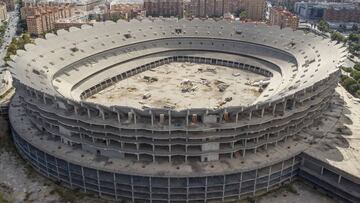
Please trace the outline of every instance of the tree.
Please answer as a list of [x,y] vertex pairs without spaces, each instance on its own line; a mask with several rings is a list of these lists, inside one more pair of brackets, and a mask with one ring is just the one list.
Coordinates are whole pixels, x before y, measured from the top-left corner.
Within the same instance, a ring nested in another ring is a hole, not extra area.
[[349,73],[353,72],[352,71],[352,68],[350,67],[346,67],[342,66],[341,69],[346,72]]
[[352,29],[352,31],[356,31],[354,32],[358,31],[358,27],[357,24],[353,24]]
[[339,42],[345,42],[347,41],[346,37],[344,37],[341,33],[337,32],[333,32],[332,34],[331,32],[331,40],[333,40]]
[[360,43],[352,43],[349,47],[350,54],[351,53],[355,55],[358,55],[355,53],[360,52]]
[[342,84],[345,88],[346,89],[348,90],[350,87],[352,85],[357,83],[353,78],[347,77],[345,77],[347,78],[342,81]]
[[359,42],[360,40],[360,34],[351,33],[348,38],[349,41],[354,42]]
[[351,94],[355,94],[360,88],[360,84],[357,83],[355,84],[350,85],[347,89]]
[[329,32],[330,31],[330,27],[328,23],[326,21],[322,20],[320,20],[318,24],[318,29],[323,32]]
[[356,63],[353,68],[358,71],[360,71],[360,63]]
[[245,20],[247,17],[248,16],[246,11],[242,11],[239,15],[240,20]]
[[7,52],[4,58],[5,63],[6,62],[10,60],[10,56],[13,55],[15,55],[17,50],[20,49],[24,49],[25,44],[32,43],[34,43],[29,34],[28,33],[24,33],[22,36],[17,39],[18,38],[13,38],[7,50]]
[[350,75],[353,79],[358,80],[356,81],[360,80],[360,71],[354,70],[353,70]]

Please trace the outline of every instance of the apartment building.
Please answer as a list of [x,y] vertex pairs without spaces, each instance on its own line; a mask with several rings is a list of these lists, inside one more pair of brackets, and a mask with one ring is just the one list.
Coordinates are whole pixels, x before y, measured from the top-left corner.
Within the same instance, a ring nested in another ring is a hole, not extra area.
[[146,0],[144,1],[144,5],[143,7],[146,12],[147,17],[148,16],[154,16],[154,17],[158,16],[171,17],[169,16],[183,17],[183,12],[184,8],[183,4],[183,0]]
[[142,17],[146,16],[145,15],[145,13],[142,7],[144,6],[141,4],[132,4],[128,3],[124,4],[120,3],[121,4],[111,4],[109,13],[110,19],[124,19],[128,20],[139,16]]
[[70,5],[27,5],[21,9],[21,18],[26,20],[27,25],[29,34],[38,35],[51,31],[55,29],[54,23],[58,20],[68,18],[72,16],[74,6]]
[[245,10],[247,14],[247,18],[254,21],[260,21],[264,19],[266,8],[266,1],[264,0],[244,0],[245,4]]
[[191,0],[190,6],[192,15],[196,17],[221,17],[226,13],[230,12],[230,0]]
[[299,18],[291,12],[281,8],[275,7],[274,7],[270,9],[270,18],[269,20],[271,25],[276,25],[280,26],[280,28],[290,27],[295,30],[298,27],[299,23]]

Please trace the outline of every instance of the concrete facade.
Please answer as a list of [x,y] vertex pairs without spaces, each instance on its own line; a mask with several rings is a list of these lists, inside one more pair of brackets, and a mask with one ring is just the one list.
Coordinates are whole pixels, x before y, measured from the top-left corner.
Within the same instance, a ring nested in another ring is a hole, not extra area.
[[[338,67],[346,54],[345,47],[314,35],[276,27],[225,21],[200,20],[146,19],[142,21],[130,21],[106,22],[83,27],[59,31],[57,35],[47,34],[45,39],[37,39],[34,45],[25,45],[26,51],[21,51],[9,61],[17,90],[10,109],[10,120],[15,143],[21,155],[32,163],[35,169],[46,176],[64,183],[71,188],[77,188],[109,199],[152,202],[215,202],[241,199],[271,190],[299,174],[299,168],[303,162],[301,155],[303,148],[293,142],[294,136],[319,118],[328,107],[341,73]],[[86,102],[85,99],[126,78],[171,62],[186,62],[226,66],[235,70],[240,69],[273,78],[271,82],[251,105],[227,106],[220,108],[190,108],[178,110],[169,108],[137,108],[130,104],[108,105],[101,103]],[[127,26],[129,30],[119,29]]]

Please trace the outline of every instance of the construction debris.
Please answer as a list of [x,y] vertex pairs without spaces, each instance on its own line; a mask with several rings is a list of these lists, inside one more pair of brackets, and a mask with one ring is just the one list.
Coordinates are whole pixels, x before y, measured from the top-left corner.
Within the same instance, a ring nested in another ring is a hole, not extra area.
[[143,99],[147,99],[151,97],[151,94],[148,92],[143,95]]
[[220,101],[217,106],[218,108],[222,106],[231,101],[232,101],[232,97],[227,97],[227,99],[226,97],[224,101]]
[[200,83],[206,86],[210,87],[210,81],[204,78],[200,78],[201,82],[200,80]]
[[202,68],[198,68],[198,72],[208,72],[216,74],[217,73],[216,68],[212,68],[208,67],[204,69]]
[[229,97],[225,98],[225,101],[228,102],[232,101],[232,97]]
[[159,79],[155,77],[145,76],[143,77],[145,81],[149,82],[150,83],[159,81],[157,80]]
[[255,81],[247,80],[249,81],[245,82],[246,85],[253,86],[257,87],[266,88],[267,86],[270,82],[269,80],[263,80]]
[[220,92],[224,92],[230,85],[229,85],[224,82],[219,80],[215,80],[214,83],[217,87]]
[[181,84],[181,91],[184,92],[190,92],[194,91],[198,88],[196,85],[195,87],[192,81],[188,79],[184,79],[181,83],[180,86]]
[[235,72],[231,74],[235,77],[241,76],[239,75],[242,75],[238,72],[235,73]]
[[135,87],[129,87],[126,89],[130,92],[133,92],[137,90],[137,88]]

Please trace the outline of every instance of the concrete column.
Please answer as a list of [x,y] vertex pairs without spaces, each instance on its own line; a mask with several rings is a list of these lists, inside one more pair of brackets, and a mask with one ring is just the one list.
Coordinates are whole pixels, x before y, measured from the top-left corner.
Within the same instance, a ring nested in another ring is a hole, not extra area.
[[261,118],[265,117],[264,116],[264,113],[265,109],[263,106],[261,113]]
[[239,112],[237,112],[236,115],[236,123],[238,123],[239,116]]
[[269,191],[270,181],[271,171],[272,167],[270,166],[268,177],[268,182],[266,187],[266,191]]
[[186,123],[187,127],[189,124],[189,114],[190,114],[189,110],[187,110]]
[[274,104],[272,113],[274,117],[276,109],[276,104]]
[[321,176],[322,176],[324,171],[324,167],[322,165],[321,170]]
[[153,178],[149,177],[149,192],[150,198],[150,202],[154,202],[152,200],[152,179]]
[[226,179],[225,177],[227,176],[223,175],[223,191],[222,198],[222,202],[224,202],[225,192],[225,187],[226,183],[225,185]]
[[116,178],[116,176],[114,172],[113,174],[113,178],[114,188],[115,194],[114,192],[115,196],[115,199],[118,200],[117,191]]
[[292,162],[291,175],[290,180],[291,182],[293,174],[295,162],[295,157],[293,157]]
[[242,181],[243,177],[243,173],[244,172],[240,173],[239,188],[238,195],[238,199],[242,198],[241,197],[242,182],[244,181]]
[[206,177],[205,180],[205,202],[207,202],[207,198],[208,188],[208,177]]
[[75,104],[74,106],[74,112],[77,117],[78,115],[78,108]]
[[338,183],[339,184],[340,184],[342,176],[340,175],[339,174]]
[[120,112],[117,112],[117,115],[118,123],[121,123],[121,119]]
[[81,168],[81,172],[83,184],[84,192],[87,192],[86,187],[85,181],[84,170],[82,166]]
[[284,161],[282,162],[281,171],[281,177],[283,175],[284,165]]
[[87,108],[88,118],[91,118],[91,113],[89,108]]
[[168,120],[169,128],[169,135],[171,131],[171,129],[170,131],[171,125],[171,112],[169,109],[168,113],[168,117],[169,121]]
[[[167,184],[168,190],[168,200],[172,199],[171,198],[170,185],[170,178],[167,178],[168,182],[168,186]],[[169,202],[170,202],[170,201],[169,200]]]
[[253,119],[252,118],[252,111],[250,111],[249,116],[249,120]]
[[152,128],[154,125],[154,116],[152,112],[153,111],[150,111],[151,121]]
[[287,100],[286,98],[284,102],[283,105],[284,103],[283,109],[283,113],[285,113],[287,104]]
[[294,97],[293,103],[292,106],[294,110],[296,106],[296,101]]
[[133,176],[131,176],[131,188],[132,198],[132,202],[135,202],[134,191],[134,185]]
[[253,195],[257,194],[256,193],[256,187],[257,179],[258,169],[256,169],[256,171],[254,183]]
[[97,177],[97,185],[100,198],[101,197],[101,193],[100,190],[101,192],[100,186],[99,173],[98,169],[97,171],[96,169]]
[[160,114],[159,117],[159,122],[161,125],[164,124],[164,118],[165,120],[164,114]]
[[103,110],[99,108],[98,109],[100,114],[103,120],[105,120],[105,114]]
[[[73,187],[72,182],[72,180],[70,170],[69,162],[67,162],[68,173],[70,186],[72,188]],[[45,156],[46,156],[46,155],[45,154]]]
[[134,119],[134,124],[137,124],[137,117],[133,110],[132,111]]

